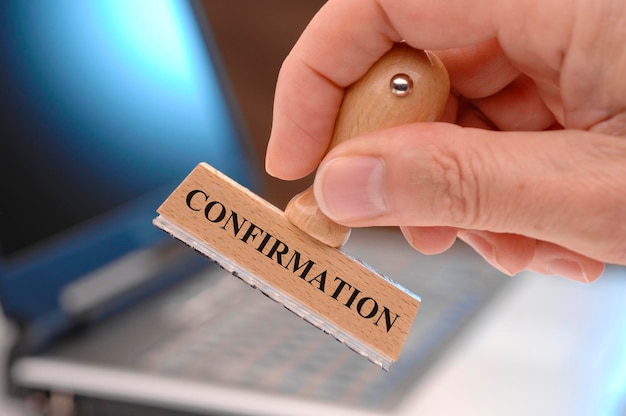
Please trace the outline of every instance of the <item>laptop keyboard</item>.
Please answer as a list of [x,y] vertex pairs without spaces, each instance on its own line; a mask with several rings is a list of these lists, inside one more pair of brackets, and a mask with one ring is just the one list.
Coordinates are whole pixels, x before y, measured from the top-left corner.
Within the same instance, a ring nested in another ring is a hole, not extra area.
[[412,250],[402,239],[401,234],[389,229],[363,231],[357,230],[345,249],[420,296],[422,303],[415,322],[399,359],[388,374],[260,293],[228,274],[208,273],[193,280],[161,309],[161,318],[170,332],[164,341],[145,350],[140,357],[141,366],[150,372],[254,390],[340,403],[345,405],[380,409],[391,408],[427,370],[429,365],[443,350],[447,343],[479,309],[509,280],[488,266],[464,245],[457,245],[448,253],[436,256],[423,256]]

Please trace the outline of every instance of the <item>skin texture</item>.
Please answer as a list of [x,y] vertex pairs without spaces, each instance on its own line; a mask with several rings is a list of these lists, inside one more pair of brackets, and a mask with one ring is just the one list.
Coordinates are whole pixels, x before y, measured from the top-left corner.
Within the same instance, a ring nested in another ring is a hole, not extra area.
[[[626,265],[626,46],[626,3],[622,0],[575,1],[567,0],[330,0],[315,16],[283,64],[276,87],[273,126],[266,158],[266,169],[271,175],[288,180],[300,178],[318,168],[314,186],[316,198],[323,211],[336,221],[349,226],[399,225],[410,244],[416,249],[431,254],[447,250],[457,237],[467,242],[491,264],[509,275],[527,269],[589,283],[599,277],[606,263]],[[435,51],[449,70],[452,89],[443,122],[406,125],[351,139],[325,154],[345,88],[361,77],[393,44],[402,40],[415,48]]]

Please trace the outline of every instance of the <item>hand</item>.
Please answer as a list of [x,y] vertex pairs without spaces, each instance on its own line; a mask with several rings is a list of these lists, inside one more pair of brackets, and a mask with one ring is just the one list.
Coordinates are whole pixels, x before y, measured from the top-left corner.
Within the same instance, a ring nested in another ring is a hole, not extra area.
[[[319,167],[314,184],[316,198],[323,211],[336,221],[349,226],[399,225],[411,245],[426,254],[445,251],[459,236],[493,265],[509,275],[527,269],[589,282],[600,276],[606,263],[626,265],[626,37],[626,11],[621,0],[603,0],[573,3],[567,0],[523,0],[509,3],[498,0],[329,0],[311,22],[281,67],[276,90],[273,126],[266,159],[267,172],[282,179],[297,179]],[[442,59],[450,74],[452,90],[443,123],[419,123],[373,133],[346,141],[324,157],[345,87],[357,80],[394,44],[402,39],[415,48],[432,50]]]

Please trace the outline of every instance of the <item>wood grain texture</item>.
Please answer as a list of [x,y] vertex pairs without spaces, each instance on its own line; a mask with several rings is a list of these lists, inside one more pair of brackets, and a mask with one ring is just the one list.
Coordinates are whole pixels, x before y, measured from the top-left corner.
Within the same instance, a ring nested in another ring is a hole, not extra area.
[[[386,54],[358,81],[347,89],[336,123],[332,140],[328,150],[351,138],[371,132],[414,122],[430,122],[439,120],[443,114],[448,97],[450,85],[446,69],[437,57],[424,51],[413,49],[403,44],[398,44]],[[349,228],[335,223],[323,214],[317,206],[312,187],[295,196],[288,204],[285,212],[290,221],[309,234],[325,244],[335,247],[341,247],[346,241],[350,232]],[[393,95],[390,84],[393,78],[401,74],[411,79],[412,87],[406,96]]]
[[332,323],[346,335],[360,341],[391,361],[395,361],[399,355],[419,307],[418,298],[339,250],[328,246],[312,238],[290,222],[281,211],[250,191],[226,177],[207,164],[199,164],[158,209],[160,215],[195,237],[202,244],[209,246],[238,268],[252,274],[311,310],[321,319]]

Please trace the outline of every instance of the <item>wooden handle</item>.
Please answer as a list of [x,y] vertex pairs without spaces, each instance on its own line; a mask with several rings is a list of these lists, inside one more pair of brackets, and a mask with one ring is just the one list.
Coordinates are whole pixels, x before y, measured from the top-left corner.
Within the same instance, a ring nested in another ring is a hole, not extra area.
[[[336,123],[333,137],[328,150],[347,139],[370,132],[414,122],[430,122],[439,120],[442,116],[449,93],[449,79],[446,69],[436,56],[427,52],[413,49],[404,44],[397,44],[387,53],[358,81],[347,89]],[[346,242],[350,232],[350,228],[334,223],[321,212],[315,200],[312,187],[292,198],[285,210],[286,217],[296,226],[318,240],[332,247],[340,247]]]

